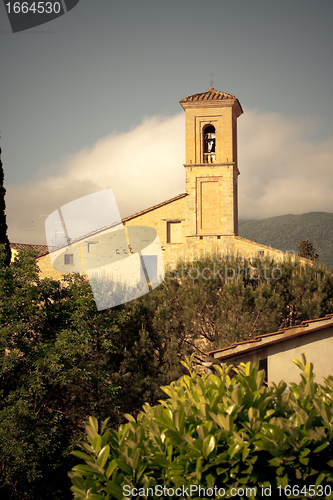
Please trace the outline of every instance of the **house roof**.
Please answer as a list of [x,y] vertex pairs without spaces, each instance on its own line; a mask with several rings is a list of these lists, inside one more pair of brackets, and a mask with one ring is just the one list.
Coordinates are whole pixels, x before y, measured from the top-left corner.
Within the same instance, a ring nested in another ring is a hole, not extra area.
[[37,257],[40,257],[47,254],[48,252],[48,246],[46,245],[31,244],[17,243],[10,243],[10,248],[17,251],[24,250],[34,250],[38,251]]
[[313,320],[303,321],[300,325],[281,329],[276,332],[257,336],[250,340],[240,342],[236,342],[225,348],[212,351],[208,353],[211,357],[214,357],[220,360],[225,360],[236,355],[252,352],[272,344],[274,344],[295,338],[296,337],[309,334],[329,327],[333,327],[333,314],[327,314],[325,317]]
[[[23,243],[10,243],[11,249],[19,251],[20,250],[37,250],[38,252],[37,258],[47,255],[48,253],[59,249],[63,247],[67,247],[69,245],[65,244],[56,247],[52,249],[49,249],[48,245],[25,244]],[[125,223],[135,218],[166,205],[181,199],[187,196],[187,193],[183,193],[174,197],[163,202],[138,212],[130,216],[126,217],[122,219],[122,223],[126,224]],[[113,223],[115,224],[108,225],[86,234],[76,239],[71,241],[71,244],[81,241],[86,238],[100,233],[119,224],[120,223]]]
[[122,222],[126,222],[132,219],[147,213],[151,211],[183,198],[189,195],[186,193],[182,193],[172,198],[153,206],[136,213],[123,219],[122,218]]
[[186,97],[179,101],[181,104],[187,102],[197,101],[212,100],[235,99],[236,101],[236,97],[230,94],[224,92],[218,91],[211,87],[207,92],[195,94],[190,96]]
[[[163,202],[138,212],[130,216],[123,218],[121,222],[124,224],[129,221],[135,218],[143,215],[149,212],[171,203],[179,200],[187,196],[187,193],[183,193],[174,197]],[[81,236],[81,237],[71,240],[70,245],[83,240],[87,238],[98,234],[102,232],[115,226],[119,225],[119,221],[110,225],[105,226],[96,230]],[[52,252],[68,246],[66,242],[65,244],[55,247],[49,251]]]

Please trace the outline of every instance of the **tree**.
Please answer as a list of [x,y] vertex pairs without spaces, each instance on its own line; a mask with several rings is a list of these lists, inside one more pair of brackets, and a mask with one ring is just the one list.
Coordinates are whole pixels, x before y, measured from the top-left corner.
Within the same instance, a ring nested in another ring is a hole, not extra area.
[[80,439],[88,416],[101,420],[110,417],[109,424],[115,429],[125,421],[124,414],[139,415],[143,404],[148,403],[152,406],[165,397],[161,388],[180,377],[184,371],[180,361],[193,352],[197,361],[206,360],[207,352],[250,337],[278,330],[284,318],[290,318],[288,306],[292,304],[297,322],[317,318],[333,311],[333,274],[322,267],[291,262],[277,263],[261,260],[250,263],[237,260],[220,262],[204,261],[189,264],[167,274],[163,284],[144,296],[115,308],[98,312],[88,281],[78,275],[68,275],[64,284],[47,279],[40,280],[34,252],[21,252],[10,266],[0,266],[0,497],[14,500],[51,498],[57,500],[70,500],[70,483],[66,473],[75,463],[76,458],[70,454],[76,440]]
[[319,257],[311,241],[307,240],[302,240],[299,244],[297,248],[297,254],[301,257],[303,257],[309,259],[313,261],[317,260]]
[[[133,307],[123,306],[99,312],[96,307],[89,283],[79,275],[67,275],[65,285],[48,279],[40,280],[34,252],[20,252],[10,267],[0,266],[0,498],[45,500],[43,499],[63,500],[71,498],[70,487],[67,471],[77,461],[70,453],[75,442],[83,431],[85,421],[90,414],[102,420],[110,416],[112,425],[116,426],[124,420],[123,413],[130,411],[138,413],[145,400],[155,404],[163,394],[159,386],[170,382],[173,375],[165,367],[171,363],[171,355],[166,362],[167,342],[162,336],[149,333],[150,311],[139,301]],[[178,363],[178,352],[172,352],[174,366]],[[174,376],[179,376],[183,370],[178,370]]]
[[266,259],[249,262],[236,259],[224,259],[219,262],[208,259],[181,265],[166,275],[163,285],[140,299],[149,311],[151,318],[146,327],[151,334],[164,336],[177,343],[177,347],[183,354],[195,352],[197,360],[204,360],[209,351],[225,347],[234,342],[248,340],[256,336],[276,331],[283,327],[296,325],[305,320],[319,318],[333,311],[333,273],[324,267],[292,261],[276,262]]
[[4,245],[5,249],[5,255],[6,257],[4,261],[4,265],[9,265],[11,259],[11,255],[10,244],[7,234],[7,229],[8,229],[6,221],[5,208],[6,208],[5,201],[5,196],[6,190],[4,187],[4,175],[2,159],[2,150],[0,147],[0,244]]

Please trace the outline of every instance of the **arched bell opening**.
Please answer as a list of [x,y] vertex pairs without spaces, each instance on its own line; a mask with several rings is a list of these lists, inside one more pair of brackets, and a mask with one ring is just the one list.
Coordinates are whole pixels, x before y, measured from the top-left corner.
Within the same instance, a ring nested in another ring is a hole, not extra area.
[[215,127],[212,125],[206,125],[203,130],[203,163],[214,163],[216,160],[216,138]]

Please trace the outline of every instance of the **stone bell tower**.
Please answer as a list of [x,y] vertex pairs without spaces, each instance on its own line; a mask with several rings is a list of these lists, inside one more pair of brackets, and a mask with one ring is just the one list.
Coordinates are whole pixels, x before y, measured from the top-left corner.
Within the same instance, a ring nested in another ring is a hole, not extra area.
[[186,188],[186,237],[223,236],[237,236],[238,230],[238,215],[237,182],[239,173],[237,161],[237,119],[243,112],[240,103],[234,96],[211,88],[206,92],[193,95],[183,99],[179,102],[185,111],[186,129]]

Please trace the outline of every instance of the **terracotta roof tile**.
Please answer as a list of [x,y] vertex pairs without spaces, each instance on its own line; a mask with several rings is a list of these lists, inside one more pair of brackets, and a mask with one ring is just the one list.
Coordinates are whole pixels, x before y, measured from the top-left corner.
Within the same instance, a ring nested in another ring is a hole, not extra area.
[[14,250],[20,251],[21,250],[36,250],[38,251],[37,258],[47,254],[48,252],[48,246],[46,245],[31,244],[17,243],[10,243],[10,248]]
[[[215,350],[209,352],[208,355],[212,356],[216,353],[225,353],[225,357],[229,357],[244,352],[257,349],[261,347],[260,343],[262,342],[262,345],[265,345],[264,341],[270,337],[277,337],[276,343],[283,341],[287,338],[290,338],[326,328],[327,323],[320,325],[321,322],[333,320],[333,314],[328,314],[324,317],[312,320],[305,320],[299,325],[283,328],[275,332],[256,336],[252,339],[232,343],[232,344],[224,348]],[[239,347],[245,347],[248,345],[247,349],[232,352],[229,356],[228,352]],[[274,339],[272,339],[274,344]]]
[[223,92],[218,91],[212,88],[210,88],[207,92],[196,94],[186,97],[179,101],[181,103],[189,102],[194,101],[213,100],[234,99],[236,100],[236,97],[230,94]]

